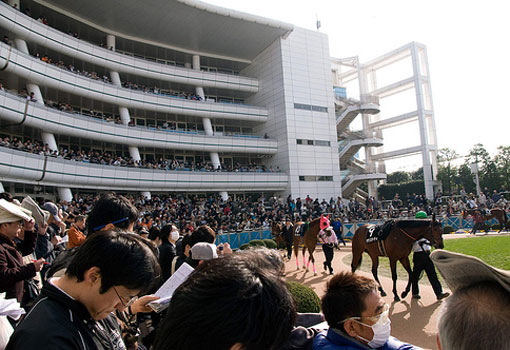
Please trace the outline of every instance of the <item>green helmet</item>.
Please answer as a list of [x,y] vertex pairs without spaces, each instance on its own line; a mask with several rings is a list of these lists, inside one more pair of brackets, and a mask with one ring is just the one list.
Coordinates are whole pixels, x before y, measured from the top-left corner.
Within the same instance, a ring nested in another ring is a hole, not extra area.
[[420,219],[424,219],[428,218],[427,213],[423,211],[420,211],[416,213],[415,218]]

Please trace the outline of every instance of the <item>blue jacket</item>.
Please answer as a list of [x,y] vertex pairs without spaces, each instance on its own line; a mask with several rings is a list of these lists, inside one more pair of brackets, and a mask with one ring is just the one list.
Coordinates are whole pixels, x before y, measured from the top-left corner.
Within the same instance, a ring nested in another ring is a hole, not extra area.
[[[346,335],[334,330],[330,328],[329,330],[319,333],[315,338],[313,344],[313,350],[362,350],[371,349],[371,348]],[[404,343],[395,338],[390,336],[389,340],[381,347],[377,350],[417,350],[422,349],[409,344]]]

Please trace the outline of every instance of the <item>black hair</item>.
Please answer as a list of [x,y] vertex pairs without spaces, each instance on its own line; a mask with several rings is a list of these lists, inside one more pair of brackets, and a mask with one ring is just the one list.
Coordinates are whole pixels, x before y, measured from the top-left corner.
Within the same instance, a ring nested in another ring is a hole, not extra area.
[[191,247],[200,242],[213,243],[215,242],[216,236],[215,232],[208,226],[207,225],[204,225],[200,226],[192,232],[191,237]]
[[114,225],[120,229],[125,230],[138,219],[139,214],[138,210],[134,207],[128,199],[121,195],[118,195],[114,193],[107,193],[99,198],[90,212],[87,219],[87,229],[89,233],[92,233],[99,230],[106,225],[116,221],[121,221]]
[[227,350],[237,343],[242,345],[243,350],[268,349],[279,349],[281,345],[288,337],[296,319],[296,314],[294,302],[284,282],[274,269],[265,267],[262,263],[265,258],[263,254],[234,254],[204,262],[195,271],[174,293],[167,313],[156,336],[154,350],[178,349],[183,350],[206,349],[215,350]]
[[66,271],[66,275],[77,278],[78,282],[83,281],[85,272],[92,267],[98,267],[101,274],[101,284],[100,293],[104,293],[109,290],[112,286],[123,286],[130,290],[140,289],[142,294],[151,289],[152,286],[160,274],[160,269],[155,248],[149,241],[133,233],[112,231],[105,231],[100,234],[96,234],[87,239],[74,256]]
[[323,313],[330,327],[342,329],[342,322],[349,317],[359,317],[366,307],[364,300],[366,296],[372,292],[377,292],[377,285],[374,280],[351,272],[341,272],[332,277],[327,284],[326,292],[322,298],[321,303]]
[[4,199],[9,202],[13,202],[14,197],[8,192],[4,192],[0,193],[0,199]]
[[149,240],[153,241],[157,240],[155,239],[160,236],[160,231],[158,227],[154,226],[153,226],[149,229],[148,238]]
[[163,241],[169,241],[169,237],[173,227],[174,226],[170,224],[166,224],[168,225],[163,226],[160,231],[159,234],[159,238]]

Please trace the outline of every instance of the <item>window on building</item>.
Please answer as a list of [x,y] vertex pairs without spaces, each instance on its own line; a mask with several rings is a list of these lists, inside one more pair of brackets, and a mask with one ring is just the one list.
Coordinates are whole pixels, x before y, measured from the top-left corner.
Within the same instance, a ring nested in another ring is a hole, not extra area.
[[318,146],[330,146],[330,141],[319,140],[315,140],[315,145]]

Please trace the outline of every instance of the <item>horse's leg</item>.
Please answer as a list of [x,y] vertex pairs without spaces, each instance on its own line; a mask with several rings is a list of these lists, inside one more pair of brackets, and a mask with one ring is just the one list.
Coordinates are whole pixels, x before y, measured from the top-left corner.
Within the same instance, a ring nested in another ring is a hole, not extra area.
[[294,241],[294,247],[293,245],[294,254],[296,258],[296,264],[297,270],[299,270],[299,266],[298,251],[298,247],[295,240]]
[[315,261],[313,253],[314,247],[308,249],[309,253],[309,262],[311,259],[314,275],[315,276],[317,275],[315,265]]
[[396,265],[397,261],[393,259],[390,259],[390,265],[392,277],[393,285],[393,291],[392,289],[394,296],[394,301],[400,301],[400,299],[398,295],[397,288],[396,289],[397,278]]
[[382,285],[379,280],[378,277],[378,273],[377,271],[379,262],[378,257],[377,255],[371,255],[370,253],[370,256],[372,260],[372,273],[375,280],[379,284],[379,288],[378,288],[381,294],[381,296],[386,296],[386,294],[382,287]]
[[[303,254],[303,260],[305,260],[306,250],[306,244],[304,244],[302,252]],[[310,254],[307,262],[306,265],[306,270],[309,271],[309,265],[311,261],[311,259]]]
[[405,298],[409,292],[412,284],[412,270],[410,266],[410,263],[408,255],[407,257],[400,259],[400,262],[404,268],[408,273],[409,279],[408,278],[408,283],[404,291],[402,292],[401,297],[401,298]]

